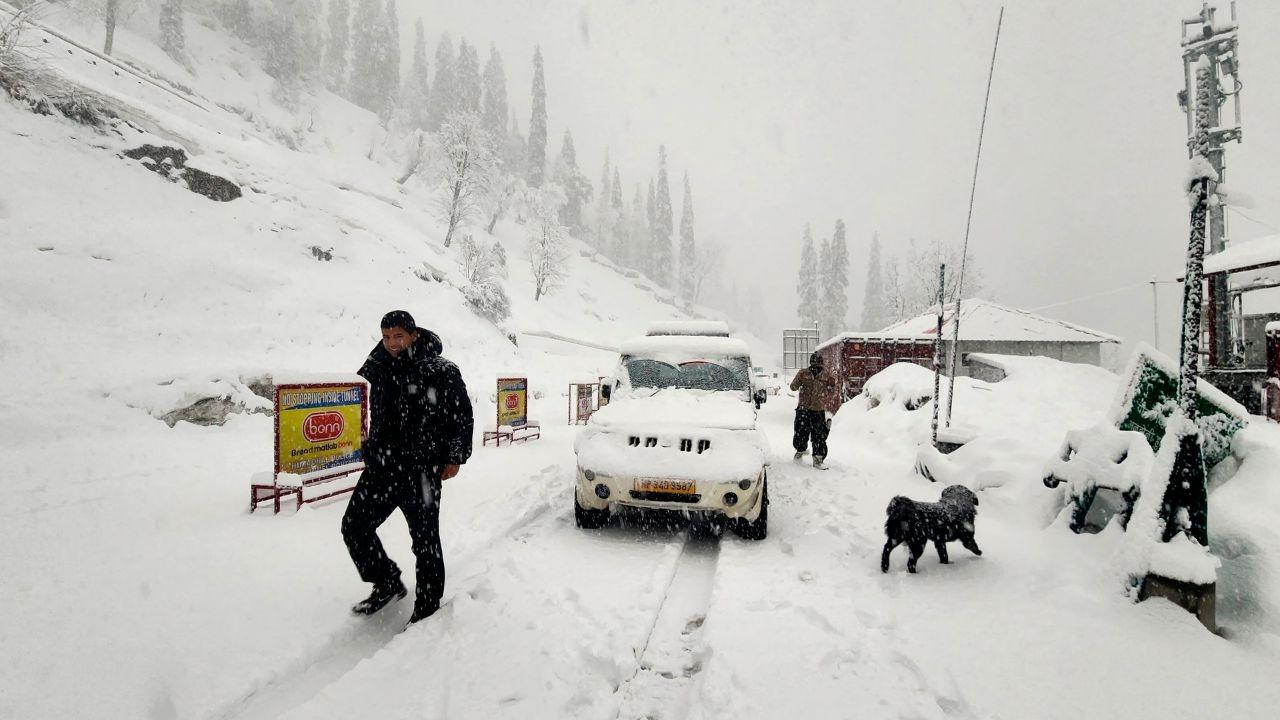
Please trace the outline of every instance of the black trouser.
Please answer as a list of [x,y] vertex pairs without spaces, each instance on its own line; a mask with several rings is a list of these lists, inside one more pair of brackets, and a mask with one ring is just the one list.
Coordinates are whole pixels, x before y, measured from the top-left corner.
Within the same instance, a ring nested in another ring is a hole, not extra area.
[[401,574],[398,566],[387,555],[375,530],[399,507],[407,521],[416,560],[416,600],[418,607],[438,607],[445,583],[445,570],[439,532],[440,468],[434,467],[413,471],[371,466],[361,474],[342,520],[342,535],[361,579],[381,587],[394,584]]
[[820,410],[809,410],[797,408],[795,416],[794,427],[793,446],[797,452],[805,452],[812,438],[814,461],[822,461],[827,455],[827,438],[829,430],[824,411]]

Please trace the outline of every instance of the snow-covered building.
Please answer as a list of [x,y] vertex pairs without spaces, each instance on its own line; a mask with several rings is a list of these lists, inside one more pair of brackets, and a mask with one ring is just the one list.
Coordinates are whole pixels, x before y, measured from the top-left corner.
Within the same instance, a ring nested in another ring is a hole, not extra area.
[[[1069,362],[1102,365],[1104,346],[1120,344],[1121,339],[1110,334],[981,299],[967,299],[960,303],[959,354],[961,360],[956,374],[969,374],[969,364],[963,360],[970,352],[1022,356],[1041,356]],[[877,332],[844,333],[830,339],[818,347],[828,366],[843,382],[842,398],[847,399],[859,393],[868,378],[895,362],[906,361],[929,366],[932,360],[934,339],[937,334],[937,308],[921,315],[895,323]],[[943,358],[950,357],[954,336],[954,302],[944,305]]]

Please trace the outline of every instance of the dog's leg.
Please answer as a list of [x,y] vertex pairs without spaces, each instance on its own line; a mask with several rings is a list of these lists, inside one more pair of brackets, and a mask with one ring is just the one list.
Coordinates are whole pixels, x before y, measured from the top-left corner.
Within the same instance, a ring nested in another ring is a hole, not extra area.
[[949,560],[945,541],[939,540],[935,540],[934,545],[937,551],[939,558],[941,564],[948,564]]
[[977,545],[976,542],[972,536],[970,536],[961,538],[962,545],[976,555],[981,556],[982,552]]
[[908,562],[908,571],[911,573],[916,573],[916,568],[917,560],[922,556],[925,546],[925,542],[912,542],[908,544],[910,554]]
[[883,551],[881,561],[881,568],[882,572],[887,572],[890,564],[890,555],[892,551],[899,543],[892,539],[886,541]]

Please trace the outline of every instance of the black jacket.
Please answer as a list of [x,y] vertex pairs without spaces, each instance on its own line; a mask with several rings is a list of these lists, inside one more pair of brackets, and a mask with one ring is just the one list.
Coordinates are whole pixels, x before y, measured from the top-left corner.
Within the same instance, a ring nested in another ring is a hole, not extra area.
[[472,408],[465,384],[457,367],[441,356],[442,344],[436,333],[420,329],[418,341],[398,357],[394,357],[378,342],[357,374],[370,381],[370,435],[364,447],[366,463],[397,469],[409,469],[465,463],[472,452],[473,420]]

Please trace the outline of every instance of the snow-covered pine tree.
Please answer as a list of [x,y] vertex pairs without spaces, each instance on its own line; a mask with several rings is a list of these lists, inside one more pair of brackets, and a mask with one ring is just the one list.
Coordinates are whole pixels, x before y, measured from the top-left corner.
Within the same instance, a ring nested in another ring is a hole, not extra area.
[[380,93],[378,113],[384,121],[389,120],[399,103],[401,54],[400,47],[400,31],[396,0],[387,0],[381,31],[383,42],[379,56],[379,89]]
[[884,279],[881,264],[881,253],[878,233],[874,233],[868,256],[866,280],[861,320],[859,324],[861,330],[869,332],[880,330],[892,323],[893,319],[887,317]]
[[543,62],[540,46],[536,46],[533,62],[534,68],[532,87],[532,110],[527,144],[528,148],[527,173],[529,187],[540,188],[545,179],[547,131],[546,93]]
[[184,15],[183,0],[162,0],[159,11],[160,44],[163,51],[170,57],[180,63],[186,64]]
[[656,262],[654,255],[657,244],[656,235],[656,202],[655,183],[651,177],[647,193],[645,214],[647,231],[643,237],[644,241],[643,247],[639,248],[637,268],[651,277],[655,277]]
[[645,200],[640,183],[636,183],[630,210],[627,216],[628,230],[625,243],[619,250],[619,261],[625,265],[637,269],[642,269],[646,244],[650,232],[645,211]]
[[672,271],[674,262],[673,247],[674,220],[670,197],[665,146],[659,146],[658,175],[655,194],[655,229],[654,233],[655,245],[653,250],[654,274],[653,279],[666,287],[673,287],[675,278]]
[[328,37],[325,46],[323,61],[323,76],[326,87],[338,94],[345,93],[347,88],[348,54],[350,43],[350,0],[329,0],[328,15]]
[[846,229],[842,220],[837,220],[832,238],[824,246],[826,257],[821,260],[820,277],[821,283],[820,306],[820,325],[824,337],[831,337],[845,330],[848,301],[847,297],[848,275],[848,255],[846,239]]
[[[218,15],[226,28],[236,37],[246,42],[251,43],[255,42],[259,33],[255,20],[255,15],[252,0],[228,0],[219,7]],[[130,0],[110,0],[121,9],[130,4]]]
[[818,320],[819,309],[818,304],[819,297],[818,290],[818,258],[815,249],[810,226],[806,223],[803,238],[800,267],[797,283],[797,290],[799,298],[799,304],[797,310],[798,319],[801,327],[810,329]]
[[523,179],[525,175],[525,166],[528,153],[525,139],[521,132],[518,118],[515,109],[510,109],[510,126],[505,135],[506,141],[504,148],[504,165],[507,172]]
[[[307,72],[314,70],[314,66],[308,67],[309,50],[303,37],[304,0],[272,0],[266,24],[268,37],[272,39],[264,48],[264,70],[276,80],[275,96],[288,107],[296,102]],[[315,42],[314,36],[308,39]]]
[[484,69],[483,80],[482,115],[487,132],[495,139],[506,140],[507,132],[508,110],[505,74],[501,57],[495,44],[491,44],[489,56]]
[[448,117],[454,113],[458,106],[458,94],[456,76],[456,61],[450,36],[446,33],[442,33],[435,56],[435,75],[431,85],[427,114],[428,120],[427,129],[433,132],[438,131]]
[[608,150],[606,149],[600,183],[600,187],[594,211],[594,243],[597,249],[621,262],[614,254],[615,241],[613,237],[614,222],[611,216],[612,176],[610,165]]
[[351,19],[351,50],[348,98],[357,105],[375,113],[382,111],[382,72],[383,57],[382,44],[384,29],[383,11],[380,0],[359,0]]
[[679,261],[679,291],[682,296],[688,299],[693,299],[696,269],[696,249],[694,233],[694,219],[693,202],[688,173],[685,172],[683,177],[684,195],[680,228]]
[[494,181],[499,163],[493,143],[483,128],[480,116],[477,112],[457,112],[444,122],[438,135],[440,150],[436,172],[444,181],[446,192],[441,198],[440,206],[447,219],[447,228],[444,245],[449,246],[455,233],[460,226],[480,211]]
[[425,130],[427,126],[427,105],[430,91],[424,23],[420,17],[415,24],[415,37],[411,63],[401,96],[406,119],[411,128]]
[[479,59],[477,51],[464,39],[460,40],[458,55],[457,73],[458,107],[463,111],[482,113],[482,83]]
[[622,185],[618,169],[614,167],[609,192],[610,215],[613,221],[613,245],[607,252],[618,262],[624,262],[630,246],[630,224],[627,216],[622,197]]
[[566,129],[560,154],[557,160],[553,176],[556,182],[563,188],[565,195],[565,202],[559,211],[561,224],[571,231],[585,235],[586,226],[584,216],[584,209],[591,200],[593,192],[589,181],[579,170],[576,159],[576,152],[570,130]]

